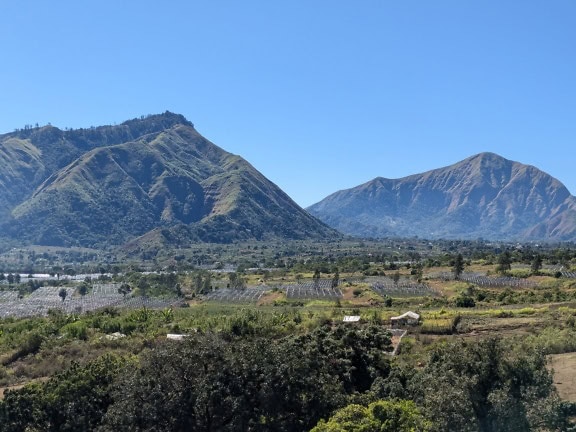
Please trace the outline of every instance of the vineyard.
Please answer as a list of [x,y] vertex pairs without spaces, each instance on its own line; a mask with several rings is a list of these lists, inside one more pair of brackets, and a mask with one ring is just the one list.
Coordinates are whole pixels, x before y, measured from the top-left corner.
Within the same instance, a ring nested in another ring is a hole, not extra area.
[[409,297],[432,296],[437,295],[437,292],[428,285],[424,283],[421,283],[407,279],[401,279],[397,281],[387,277],[381,277],[377,278],[372,278],[369,280],[371,284],[371,289],[382,296],[397,297]]
[[[538,285],[533,281],[525,279],[507,276],[491,277],[476,273],[465,272],[460,275],[459,280],[477,285],[481,287],[490,287],[499,288],[503,287],[520,288],[533,288]],[[442,273],[440,278],[446,281],[450,280],[454,280],[454,275],[451,273]]]
[[[151,308],[162,308],[172,306],[182,301],[178,297],[156,298],[124,296],[117,291],[113,284],[107,285],[95,285],[93,292],[84,296],[73,296],[74,288],[41,287],[22,298],[17,291],[0,291],[0,318],[15,317],[46,316],[50,309],[60,310],[66,313],[83,313],[111,306],[121,308],[140,308],[145,306]],[[67,292],[63,297],[60,293],[63,288]]]

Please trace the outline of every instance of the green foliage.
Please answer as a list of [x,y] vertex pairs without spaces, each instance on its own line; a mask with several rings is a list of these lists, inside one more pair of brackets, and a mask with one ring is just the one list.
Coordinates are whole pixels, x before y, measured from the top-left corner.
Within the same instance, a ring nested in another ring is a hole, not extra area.
[[389,333],[379,325],[367,324],[363,326],[351,328],[342,323],[334,328],[323,326],[307,334],[294,339],[294,350],[313,358],[321,364],[330,359],[330,365],[331,373],[336,375],[348,393],[365,391],[369,389],[376,378],[380,376],[387,375],[390,369],[389,363],[384,353],[392,348]]
[[473,297],[464,293],[463,293],[457,297],[455,303],[456,306],[459,307],[468,308],[472,308],[476,306],[475,301]]
[[231,431],[255,429],[260,430],[296,431],[309,429],[323,416],[342,403],[341,389],[338,382],[330,379],[326,369],[319,367],[311,359],[292,349],[290,345],[261,340],[250,343],[243,341],[228,342],[214,335],[197,335],[181,343],[165,343],[143,357],[140,368],[129,373],[120,381],[113,393],[114,403],[109,409],[104,420],[106,429],[124,430],[134,428],[141,430],[212,430]]
[[88,340],[88,327],[86,323],[81,321],[77,321],[66,325],[59,331],[63,334],[66,334],[73,338],[81,340]]
[[103,416],[111,402],[109,387],[115,378],[127,365],[126,360],[111,355],[107,355],[84,366],[73,363],[69,369],[53,377],[44,384],[30,384],[20,390],[8,391],[4,399],[0,404],[0,423],[2,431],[11,432],[28,430],[63,431],[93,430],[101,421]]
[[557,428],[565,426],[561,403],[554,389],[550,374],[547,370],[545,357],[540,353],[533,351],[516,354],[507,350],[504,343],[497,339],[489,339],[469,344],[462,342],[437,347],[431,352],[429,361],[424,369],[413,377],[409,385],[415,402],[422,407],[426,416],[434,421],[440,430],[479,431],[520,431],[533,430],[540,427]]
[[371,403],[366,407],[360,405],[354,404],[349,405],[339,410],[327,421],[322,420],[311,432],[423,432],[432,430],[432,426],[431,422],[425,419],[417,407],[412,401],[404,400],[382,400]]
[[499,255],[498,258],[498,265],[496,271],[501,274],[505,274],[511,269],[512,259],[511,253],[509,251],[505,251]]
[[455,279],[458,280],[464,270],[464,260],[462,254],[457,254],[455,258],[453,259],[452,270]]

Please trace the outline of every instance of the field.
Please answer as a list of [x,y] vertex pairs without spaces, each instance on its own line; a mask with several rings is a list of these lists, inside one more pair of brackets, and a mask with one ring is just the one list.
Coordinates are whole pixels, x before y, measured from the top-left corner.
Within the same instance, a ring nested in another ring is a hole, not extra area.
[[[15,391],[28,383],[55,385],[51,379],[97,361],[105,354],[130,361],[148,356],[164,344],[169,333],[208,341],[213,337],[221,338],[227,344],[242,346],[261,340],[272,347],[313,333],[325,337],[328,331],[339,335],[336,340],[341,341],[355,332],[365,338],[365,329],[375,328],[384,335],[382,352],[391,368],[422,374],[430,373],[431,352],[463,349],[471,355],[485,356],[492,339],[498,340],[502,363],[536,353],[546,354],[548,369],[554,371],[554,384],[563,400],[576,403],[576,383],[571,373],[576,367],[576,283],[571,266],[561,270],[552,264],[534,272],[524,264],[516,264],[506,271],[499,270],[495,259],[470,260],[463,272],[455,278],[446,254],[418,262],[381,260],[372,251],[364,259],[356,258],[348,247],[340,258],[326,261],[321,253],[278,259],[282,267],[251,267],[221,263],[193,270],[122,271],[82,278],[54,278],[43,281],[24,276],[19,284],[14,275],[6,275],[0,286],[0,400],[7,401],[5,390]],[[390,318],[409,311],[420,315],[418,325],[404,325],[390,336],[386,331],[392,326]],[[236,363],[236,352],[230,352],[231,365],[251,365],[252,360]],[[465,360],[446,351],[456,367]],[[344,316],[360,316],[359,322],[344,323]],[[257,351],[239,351],[250,357],[259,355]],[[341,342],[330,346],[342,348]]]

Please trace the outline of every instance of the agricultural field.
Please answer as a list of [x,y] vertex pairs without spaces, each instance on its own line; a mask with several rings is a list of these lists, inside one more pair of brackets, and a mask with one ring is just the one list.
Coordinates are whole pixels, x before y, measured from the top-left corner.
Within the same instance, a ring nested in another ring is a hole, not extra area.
[[[570,374],[576,350],[576,278],[571,277],[574,267],[569,260],[562,265],[547,263],[535,271],[525,264],[513,262],[508,269],[500,269],[497,258],[468,259],[460,273],[455,272],[448,254],[418,260],[389,261],[385,255],[352,255],[349,250],[323,261],[320,255],[310,255],[308,260],[297,260],[284,267],[250,267],[222,262],[199,269],[175,271],[127,271],[87,278],[20,282],[6,274],[0,288],[0,398],[12,403],[8,396],[30,388],[48,392],[57,391],[53,379],[73,379],[75,372],[94,367],[98,377],[103,363],[110,372],[109,383],[116,382],[115,373],[137,359],[150,359],[167,350],[177,357],[184,354],[166,342],[168,334],[192,339],[209,356],[216,356],[233,369],[288,356],[267,349],[295,351],[291,344],[306,345],[309,353],[319,348],[308,337],[329,338],[335,356],[348,356],[350,351],[337,351],[344,339],[364,353],[353,360],[364,359],[365,374],[348,383],[347,372],[328,380],[342,386],[343,400],[330,399],[325,414],[361,393],[367,402],[384,398],[396,387],[397,397],[416,401],[427,418],[439,424],[461,421],[454,417],[442,420],[426,407],[446,402],[427,402],[426,397],[398,387],[387,373],[406,374],[400,381],[442,379],[431,362],[440,353],[458,369],[461,361],[450,349],[481,356],[489,352],[503,361],[502,374],[523,356],[536,356],[522,362],[538,369],[541,355],[547,371],[553,371],[553,382],[560,398],[554,403],[555,392],[548,388],[551,409],[561,402],[575,402],[575,386]],[[419,324],[404,326],[390,335],[391,318],[409,311],[420,315]],[[361,317],[357,323],[343,323],[345,315]],[[252,351],[252,344],[262,343],[268,348]],[[363,351],[368,340],[378,351]],[[105,420],[115,425],[121,415]],[[338,373],[338,368],[329,367],[324,373]],[[313,415],[307,420],[311,426],[318,419]],[[533,385],[544,386],[534,375]],[[210,347],[220,347],[221,353],[212,352]],[[266,360],[253,357],[266,354]],[[389,367],[379,370],[384,361]],[[529,377],[536,369],[525,372]],[[137,409],[123,406],[121,410]]]

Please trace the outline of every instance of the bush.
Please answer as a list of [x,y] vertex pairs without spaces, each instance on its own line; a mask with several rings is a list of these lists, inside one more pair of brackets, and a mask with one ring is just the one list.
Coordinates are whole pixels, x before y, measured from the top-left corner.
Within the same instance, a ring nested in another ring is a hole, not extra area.
[[81,340],[88,340],[88,328],[87,324],[81,321],[78,321],[73,323],[68,324],[61,329],[61,334],[66,334],[73,338]]
[[472,297],[465,294],[461,294],[456,300],[456,305],[457,307],[470,308],[475,307],[475,302],[473,298]]

